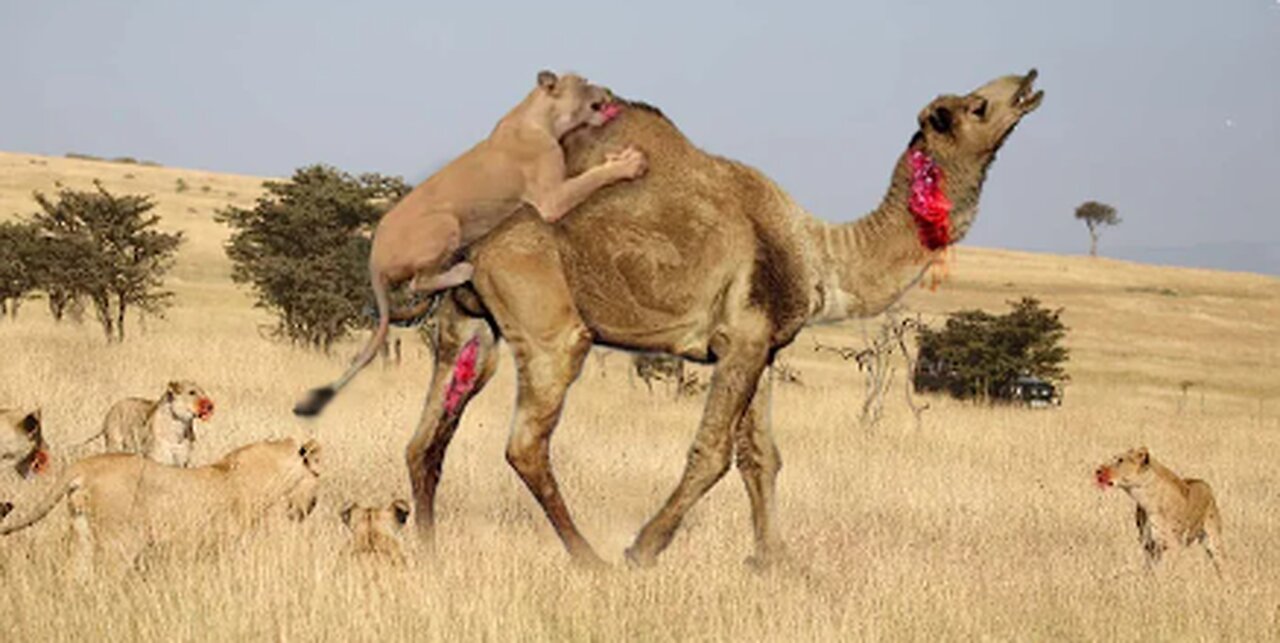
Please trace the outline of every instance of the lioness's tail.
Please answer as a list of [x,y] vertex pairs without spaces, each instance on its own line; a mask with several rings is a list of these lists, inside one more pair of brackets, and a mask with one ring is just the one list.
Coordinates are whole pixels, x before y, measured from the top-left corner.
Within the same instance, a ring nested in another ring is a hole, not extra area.
[[344,374],[332,384],[309,391],[305,399],[296,404],[293,411],[298,416],[309,417],[318,415],[343,387],[371,362],[386,339],[388,334],[391,316],[388,290],[389,286],[385,278],[374,271],[371,280],[378,313],[378,324],[372,336]]
[[0,528],[0,536],[6,536],[31,526],[43,519],[67,495],[81,486],[82,480],[79,471],[70,470],[51,492],[27,515],[19,520],[15,520],[12,524],[7,524]]

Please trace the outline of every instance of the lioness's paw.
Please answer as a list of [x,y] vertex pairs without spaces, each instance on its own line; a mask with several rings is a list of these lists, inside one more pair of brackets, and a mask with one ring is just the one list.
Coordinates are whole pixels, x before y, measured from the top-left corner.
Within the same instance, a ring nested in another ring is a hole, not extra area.
[[633,179],[643,175],[647,169],[647,160],[644,154],[634,147],[628,147],[619,152],[606,154],[605,159],[606,165],[614,169],[622,179]]

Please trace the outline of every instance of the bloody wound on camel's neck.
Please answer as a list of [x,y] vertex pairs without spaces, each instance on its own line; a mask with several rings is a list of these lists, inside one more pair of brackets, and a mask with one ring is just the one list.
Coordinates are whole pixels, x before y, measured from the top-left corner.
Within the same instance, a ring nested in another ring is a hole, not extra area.
[[945,173],[940,165],[923,149],[917,147],[910,150],[908,156],[911,172],[910,193],[908,207],[916,226],[920,245],[931,251],[938,250],[946,247],[951,241],[951,225],[950,218],[952,203],[945,193]]

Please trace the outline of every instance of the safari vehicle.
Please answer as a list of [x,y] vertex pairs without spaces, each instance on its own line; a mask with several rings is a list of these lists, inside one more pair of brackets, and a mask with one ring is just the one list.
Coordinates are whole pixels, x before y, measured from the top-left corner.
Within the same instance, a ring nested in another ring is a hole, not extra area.
[[1034,408],[1046,408],[1052,406],[1060,406],[1062,402],[1061,393],[1053,383],[1033,376],[1021,376],[1016,378],[1003,388],[1001,399],[1013,404],[1022,404]]

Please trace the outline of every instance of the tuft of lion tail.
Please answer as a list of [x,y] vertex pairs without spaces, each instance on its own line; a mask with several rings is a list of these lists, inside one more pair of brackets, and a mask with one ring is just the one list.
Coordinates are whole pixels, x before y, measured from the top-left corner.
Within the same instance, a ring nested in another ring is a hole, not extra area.
[[311,390],[304,399],[296,404],[293,410],[294,414],[304,418],[318,416],[337,393],[374,359],[379,349],[385,342],[389,332],[391,317],[388,289],[389,285],[382,275],[373,270],[371,284],[374,292],[378,315],[378,324],[372,336],[344,374],[337,380],[329,385]]
[[6,536],[29,527],[43,519],[67,495],[81,486],[82,480],[78,471],[72,470],[67,472],[51,492],[24,517],[0,528],[0,536]]

